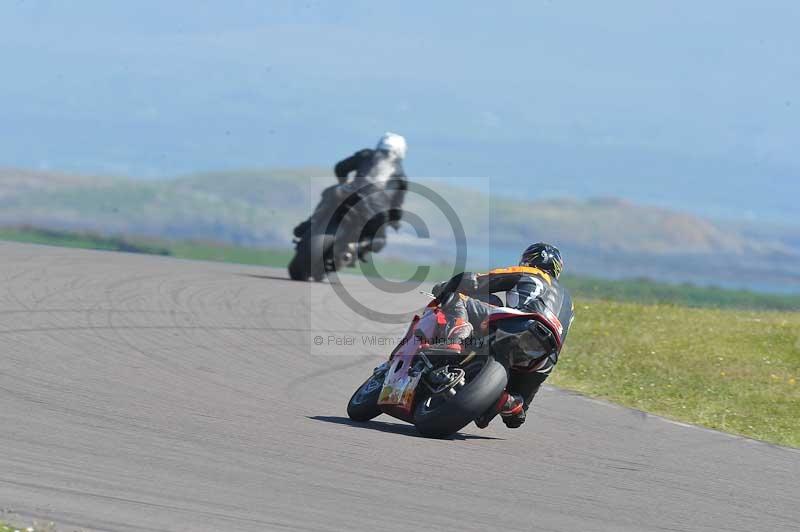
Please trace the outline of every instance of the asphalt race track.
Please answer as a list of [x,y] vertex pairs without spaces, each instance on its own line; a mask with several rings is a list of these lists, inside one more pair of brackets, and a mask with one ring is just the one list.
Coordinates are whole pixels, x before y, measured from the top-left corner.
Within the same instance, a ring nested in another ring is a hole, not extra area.
[[[482,432],[473,425],[449,441],[418,438],[412,427],[384,416],[361,426],[347,420],[344,406],[354,389],[386,355],[389,349],[371,346],[362,337],[402,336],[403,327],[366,321],[343,304],[329,283],[294,283],[280,270],[133,255],[0,243],[0,509],[12,509],[14,518],[53,519],[61,530],[263,531],[268,530],[371,531],[383,530],[692,531],[800,531],[800,452],[675,423],[552,388],[543,391],[525,427],[511,432],[498,422]],[[376,305],[384,297],[389,308],[425,304],[425,298],[415,293],[386,297],[362,279],[353,279],[355,296]],[[355,338],[353,346],[327,346],[329,338]],[[322,347],[312,345],[317,334],[323,337]]]

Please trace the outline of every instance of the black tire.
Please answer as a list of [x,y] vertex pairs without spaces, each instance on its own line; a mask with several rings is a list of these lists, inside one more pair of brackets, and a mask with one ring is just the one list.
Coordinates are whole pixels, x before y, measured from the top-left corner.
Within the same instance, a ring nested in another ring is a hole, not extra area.
[[[424,436],[436,438],[445,438],[459,431],[492,406],[499,398],[506,386],[508,377],[504,366],[491,357],[482,361],[476,361],[466,367],[467,383],[453,396],[447,399],[436,397],[417,403],[414,414],[414,423],[418,431]],[[475,376],[470,378],[471,371]]]
[[310,277],[315,281],[322,281],[325,276],[324,256],[327,247],[332,244],[333,238],[329,235],[324,234],[320,235],[307,235],[297,244],[295,254],[288,266],[288,271],[291,279],[299,281],[307,281]]
[[309,264],[309,274],[315,281],[320,282],[325,278],[325,254],[328,248],[333,245],[334,237],[327,234],[313,234],[307,240],[308,244]]
[[297,281],[307,281],[310,276],[310,265],[311,259],[307,239],[303,238],[297,245],[295,254],[288,266],[288,271],[291,279]]
[[360,422],[366,422],[381,414],[382,412],[377,403],[382,387],[385,374],[373,375],[360,386],[351,397],[347,407],[347,413],[350,419]]

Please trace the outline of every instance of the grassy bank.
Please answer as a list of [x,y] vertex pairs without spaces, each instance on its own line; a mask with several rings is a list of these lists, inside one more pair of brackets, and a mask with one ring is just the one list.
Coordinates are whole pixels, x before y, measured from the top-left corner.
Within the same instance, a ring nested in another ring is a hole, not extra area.
[[170,255],[170,250],[155,241],[149,241],[142,239],[130,239],[122,237],[111,237],[98,235],[93,233],[73,232],[27,227],[0,227],[0,240],[12,241],[65,247],[139,253],[163,255]]
[[23,527],[10,524],[8,522],[0,521],[0,532],[56,532],[56,528],[54,524],[50,522],[45,524],[43,524],[36,522],[32,525]]
[[800,295],[765,294],[742,290],[725,289],[716,287],[704,287],[687,284],[677,285],[657,282],[645,279],[607,280],[564,274],[562,280],[577,297],[635,302],[650,304],[672,304],[690,307],[731,308],[749,310],[767,310],[800,311]]
[[800,332],[800,313],[688,308],[670,305],[646,305],[624,302],[579,298],[576,302],[576,320],[551,382],[556,385],[604,398],[635,408],[677,419],[780,444],[800,447]]

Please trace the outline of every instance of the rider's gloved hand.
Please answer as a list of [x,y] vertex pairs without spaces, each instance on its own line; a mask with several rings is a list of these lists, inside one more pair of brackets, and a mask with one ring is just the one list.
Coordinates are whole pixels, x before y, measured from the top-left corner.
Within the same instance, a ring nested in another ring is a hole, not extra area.
[[478,282],[478,278],[477,274],[470,272],[465,272],[456,275],[446,282],[436,284],[432,289],[432,293],[443,306],[447,306],[446,302],[453,302],[450,296],[456,293],[464,293],[468,294],[473,293],[477,290]]
[[431,292],[443,308],[447,308],[458,299],[454,291],[449,288],[450,281],[438,283],[432,287]]
[[478,275],[473,272],[465,272],[456,275],[448,281],[448,285],[451,287],[451,291],[455,291],[467,294],[473,294],[477,291],[478,285]]
[[447,283],[448,282],[444,281],[436,284],[432,287],[431,292],[434,296],[434,297],[438,298],[441,295],[444,288],[447,284]]

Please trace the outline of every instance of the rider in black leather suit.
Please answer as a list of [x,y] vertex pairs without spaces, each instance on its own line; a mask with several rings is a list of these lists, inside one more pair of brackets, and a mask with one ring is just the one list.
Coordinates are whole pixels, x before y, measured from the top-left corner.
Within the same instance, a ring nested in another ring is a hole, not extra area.
[[[485,302],[475,296],[502,291],[506,291],[506,306],[526,312],[536,312],[547,316],[555,325],[559,336],[558,347],[540,359],[533,361],[527,368],[511,367],[509,381],[505,392],[496,405],[477,419],[475,424],[484,429],[496,415],[500,414],[505,424],[512,429],[524,424],[527,410],[540,387],[557,363],[560,347],[565,340],[574,315],[573,303],[568,292],[557,280],[564,266],[560,253],[553,245],[537,243],[530,246],[523,252],[519,266],[493,270],[485,274],[463,273],[433,288],[434,295],[445,301],[443,308],[448,320],[445,347],[459,351],[462,345],[475,331],[482,332],[484,321],[495,306]],[[453,297],[445,297],[448,292],[456,292]]]
[[[362,228],[358,240],[364,244],[359,247],[359,256],[363,257],[366,252],[380,252],[386,244],[385,225],[391,225],[396,231],[403,214],[402,207],[407,187],[407,178],[402,165],[407,150],[405,138],[393,133],[386,133],[379,141],[375,149],[363,149],[337,163],[334,169],[339,184],[322,191],[323,200],[329,198],[346,202],[357,193],[359,199],[347,207],[357,209],[360,215],[366,222]],[[300,239],[310,224],[310,219],[295,227],[294,234]]]

